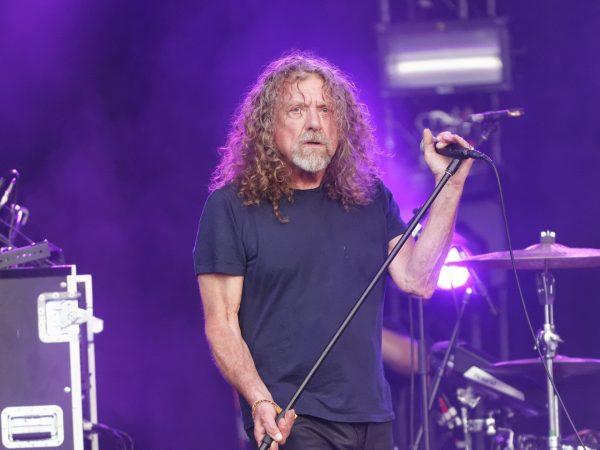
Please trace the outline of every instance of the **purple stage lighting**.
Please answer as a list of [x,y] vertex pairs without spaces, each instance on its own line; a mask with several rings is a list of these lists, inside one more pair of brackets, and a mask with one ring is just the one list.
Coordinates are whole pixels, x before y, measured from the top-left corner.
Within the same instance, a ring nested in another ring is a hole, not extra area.
[[[463,267],[448,266],[444,265],[441,270],[437,285],[438,288],[445,290],[449,290],[464,286],[468,281],[470,277],[468,269]],[[459,252],[459,247],[453,246],[450,249],[444,263],[456,261],[463,259],[460,252],[464,253],[464,249]]]

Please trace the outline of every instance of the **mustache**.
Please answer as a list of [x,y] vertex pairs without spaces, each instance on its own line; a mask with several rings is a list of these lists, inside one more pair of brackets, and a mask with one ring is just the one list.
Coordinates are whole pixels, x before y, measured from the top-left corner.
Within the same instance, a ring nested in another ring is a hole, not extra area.
[[303,144],[311,142],[322,144],[328,146],[329,146],[330,142],[329,141],[323,134],[316,132],[306,132],[301,135],[299,140],[300,144]]

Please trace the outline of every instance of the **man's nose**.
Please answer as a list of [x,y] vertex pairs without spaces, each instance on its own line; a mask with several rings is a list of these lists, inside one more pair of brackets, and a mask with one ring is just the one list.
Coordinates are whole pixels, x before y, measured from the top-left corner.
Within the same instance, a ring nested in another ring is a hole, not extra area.
[[322,126],[321,119],[319,112],[316,108],[308,108],[306,118],[306,128],[309,130],[321,130]]

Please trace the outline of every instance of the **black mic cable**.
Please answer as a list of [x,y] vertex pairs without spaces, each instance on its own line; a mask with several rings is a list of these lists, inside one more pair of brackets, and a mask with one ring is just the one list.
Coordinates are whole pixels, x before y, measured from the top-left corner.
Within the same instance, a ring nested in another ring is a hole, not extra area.
[[582,448],[587,448],[583,442],[575,425],[566,407],[546,364],[544,357],[541,352],[535,332],[528,312],[516,266],[512,245],[509,226],[505,204],[503,191],[499,173],[497,167],[489,157],[484,159],[493,169],[497,183],[501,208],[509,253],[511,261],[512,271],[516,284],[520,301],[528,327],[534,342],[534,347],[537,352],[538,356],[543,367],[547,378],[550,382],[562,409]]

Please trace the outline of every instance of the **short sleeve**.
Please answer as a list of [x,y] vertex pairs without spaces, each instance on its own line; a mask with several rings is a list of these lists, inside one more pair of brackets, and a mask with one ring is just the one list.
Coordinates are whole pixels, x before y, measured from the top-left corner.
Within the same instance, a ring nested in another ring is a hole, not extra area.
[[404,233],[406,229],[406,225],[401,218],[399,208],[392,194],[387,187],[382,184],[381,186],[383,193],[383,197],[386,220],[387,236],[388,242],[394,238]]
[[241,203],[238,202],[234,192],[228,188],[222,188],[212,193],[207,199],[200,220],[196,241],[193,252],[195,271],[196,275],[210,273],[221,273],[233,275],[244,275],[246,270],[246,256],[243,243],[242,232]]

